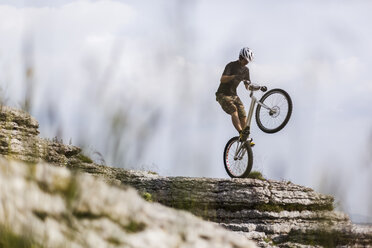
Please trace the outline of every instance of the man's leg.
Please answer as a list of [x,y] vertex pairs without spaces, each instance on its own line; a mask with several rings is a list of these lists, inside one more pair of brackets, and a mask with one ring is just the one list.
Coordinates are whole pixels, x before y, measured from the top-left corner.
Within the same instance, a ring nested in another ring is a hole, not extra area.
[[[243,140],[246,140],[245,136],[246,136],[248,132],[249,135],[249,129],[246,125],[247,125],[247,118],[249,117],[241,117],[243,118],[239,118],[242,129],[245,131],[242,132],[246,134],[240,134],[240,138]],[[255,144],[252,139],[251,139],[250,143],[251,147],[255,146]],[[245,130],[247,128],[248,130]]]
[[232,96],[217,95],[216,99],[219,103],[224,111],[228,114],[232,116],[231,117],[233,125],[238,132],[240,133],[242,130],[241,119],[240,121],[239,114],[239,110],[238,110],[236,105],[234,102],[235,98]]
[[240,120],[240,124],[243,130],[246,126],[247,122],[247,117],[240,117],[239,120]]
[[239,133],[242,131],[241,120],[240,122],[239,116],[237,111],[236,111],[231,114],[232,122],[234,126]]
[[249,128],[247,128],[247,115],[244,106],[239,97],[237,97],[234,101],[234,103],[237,109],[240,125],[243,131],[240,134],[240,138],[241,140],[245,140],[248,138],[249,134]]
[[234,104],[236,107],[238,113],[239,121],[241,128],[244,129],[246,127],[247,123],[247,115],[243,104],[239,97],[236,97],[234,100]]

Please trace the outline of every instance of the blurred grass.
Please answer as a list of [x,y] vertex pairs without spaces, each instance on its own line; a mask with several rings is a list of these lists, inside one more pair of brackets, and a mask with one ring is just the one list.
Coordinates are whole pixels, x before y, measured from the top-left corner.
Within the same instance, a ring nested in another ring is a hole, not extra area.
[[81,153],[78,155],[78,157],[82,162],[87,163],[93,163],[92,159],[85,155]]
[[7,104],[9,100],[9,98],[7,96],[7,90],[5,89],[0,85],[0,106],[2,106],[7,105]]
[[0,225],[0,248],[40,248],[44,247],[40,245],[34,241],[31,235],[32,234],[27,234],[27,232],[21,235],[18,235],[11,231],[10,228],[6,227],[7,226]]
[[251,171],[249,175],[248,174],[248,178],[263,180],[266,180],[263,176],[261,172],[257,171]]

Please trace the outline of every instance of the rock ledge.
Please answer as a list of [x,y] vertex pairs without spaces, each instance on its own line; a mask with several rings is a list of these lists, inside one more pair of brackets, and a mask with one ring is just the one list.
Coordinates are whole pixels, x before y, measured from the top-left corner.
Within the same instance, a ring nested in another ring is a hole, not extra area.
[[[97,165],[81,153],[81,148],[65,145],[58,142],[39,138],[38,124],[36,120],[24,112],[3,106],[0,110],[0,155],[8,159],[19,160],[29,163],[31,168],[42,161],[55,165],[68,168],[73,171],[78,170],[100,178],[113,187],[121,190],[128,185],[135,188],[146,200],[157,202],[169,207],[188,211],[206,220],[217,223],[221,226],[255,241],[262,247],[291,247],[312,246],[316,247],[355,246],[372,247],[372,226],[353,225],[347,215],[333,210],[334,200],[332,196],[320,194],[309,188],[288,182],[252,179],[226,179],[171,177],[163,177],[151,172],[125,170],[107,166]],[[93,203],[86,199],[84,207],[76,208],[73,213],[76,219],[83,220],[81,225],[88,229],[102,225],[111,220],[104,208],[111,204],[112,199],[97,212],[89,207]],[[32,212],[41,222],[50,215],[57,216],[61,214],[59,207],[55,206],[47,209],[38,209]],[[51,173],[47,182],[41,181],[36,185],[44,185],[45,192],[53,191],[56,186],[52,186],[56,179]],[[102,182],[97,183],[100,187],[93,186],[92,179],[81,179],[87,180],[87,184],[99,192],[108,186]],[[116,208],[117,216],[120,220],[120,211]],[[164,235],[155,230],[153,235]],[[153,204],[154,208],[161,210],[159,205]],[[48,171],[44,165],[40,171]],[[103,223],[90,220],[100,220],[104,218]],[[56,196],[56,202],[63,201]],[[101,201],[93,197],[91,201]],[[88,188],[87,192],[95,193]],[[63,173],[70,174],[65,169]],[[59,221],[54,220],[53,225]],[[0,192],[4,191],[2,186]]]

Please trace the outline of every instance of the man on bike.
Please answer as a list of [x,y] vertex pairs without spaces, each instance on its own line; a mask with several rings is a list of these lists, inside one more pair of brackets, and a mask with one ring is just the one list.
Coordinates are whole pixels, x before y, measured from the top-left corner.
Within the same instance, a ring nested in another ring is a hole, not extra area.
[[[246,65],[253,60],[253,54],[252,50],[247,47],[243,47],[240,51],[238,60],[228,63],[225,68],[220,80],[220,84],[218,89],[216,93],[216,99],[221,106],[224,111],[231,116],[232,122],[235,128],[239,132],[240,140],[245,141],[249,135],[249,131],[246,127],[247,121],[247,117],[245,109],[243,103],[237,95],[237,88],[242,80],[247,90],[250,82],[249,68]],[[253,143],[250,145],[254,145]]]

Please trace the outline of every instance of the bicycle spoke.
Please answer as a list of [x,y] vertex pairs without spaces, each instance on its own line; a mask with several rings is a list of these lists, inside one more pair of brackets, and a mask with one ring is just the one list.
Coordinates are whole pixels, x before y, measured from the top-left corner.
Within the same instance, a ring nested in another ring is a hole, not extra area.
[[[228,171],[235,177],[239,177],[243,176],[247,169],[249,163],[248,158],[249,156],[245,147],[241,147],[241,150],[236,154],[237,150],[240,146],[241,145],[238,140],[237,140],[232,143],[227,151],[226,157],[226,161],[225,161]],[[233,158],[236,157],[237,159]]]
[[270,110],[268,111],[262,108],[260,108],[260,112],[258,115],[259,119],[263,126],[269,130],[274,130],[281,126],[285,120],[289,111],[289,104],[287,99],[285,95],[280,92],[276,91],[274,91],[270,94],[269,94],[263,98],[263,104],[264,104],[270,107]]

